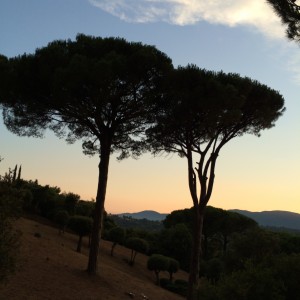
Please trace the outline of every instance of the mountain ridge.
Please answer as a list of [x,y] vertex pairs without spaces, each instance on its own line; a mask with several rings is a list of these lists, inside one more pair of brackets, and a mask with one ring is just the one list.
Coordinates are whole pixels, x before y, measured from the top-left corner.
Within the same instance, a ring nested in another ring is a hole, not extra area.
[[255,212],[248,211],[246,210],[232,209],[228,211],[236,212],[251,218],[255,220],[260,226],[265,226],[282,227],[300,230],[300,214],[293,212],[286,211],[280,210],[267,211]]
[[[257,222],[260,226],[271,227],[281,227],[295,229],[300,230],[300,214],[298,213],[288,211],[278,210],[264,211],[258,212],[254,212],[246,210],[234,209],[229,209],[228,211],[236,212],[251,218]],[[163,221],[168,214],[166,213],[160,213],[153,210],[145,210],[140,212],[130,213],[125,213],[115,214],[121,217],[125,216],[126,217],[130,217],[134,219],[146,219],[154,221]]]
[[165,217],[169,214],[160,213],[153,210],[146,210],[142,211],[133,213],[125,213],[117,214],[118,216],[123,217],[123,216],[130,217],[136,219],[147,219],[153,221],[161,221],[165,219]]

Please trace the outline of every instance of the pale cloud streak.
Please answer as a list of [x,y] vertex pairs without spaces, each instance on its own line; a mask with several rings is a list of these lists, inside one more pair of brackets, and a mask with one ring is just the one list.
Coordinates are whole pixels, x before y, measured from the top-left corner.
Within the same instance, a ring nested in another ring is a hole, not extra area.
[[240,26],[248,26],[262,33],[267,37],[276,39],[284,37],[284,29],[279,19],[272,10],[265,0],[180,0],[88,0],[91,4],[127,22],[131,22],[144,23],[161,21],[178,25],[191,25],[201,21],[205,21],[214,24],[220,24],[231,27]]
[[262,34],[267,38],[272,41],[271,45],[277,49],[276,53],[280,56],[287,60],[285,68],[292,74],[293,81],[300,85],[300,54],[298,45],[288,42],[285,33],[285,28],[281,23],[279,18],[265,0],[88,0],[91,4],[116,17],[126,22],[139,23],[162,22],[181,26],[188,25],[192,25],[202,21],[212,24],[218,24],[230,27],[245,27],[252,31]]

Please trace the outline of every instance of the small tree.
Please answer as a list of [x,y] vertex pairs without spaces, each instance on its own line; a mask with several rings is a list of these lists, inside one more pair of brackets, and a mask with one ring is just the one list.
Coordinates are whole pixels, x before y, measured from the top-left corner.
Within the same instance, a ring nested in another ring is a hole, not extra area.
[[13,171],[13,175],[12,182],[14,183],[16,181],[17,177],[17,165],[16,165]]
[[68,223],[70,217],[68,212],[65,210],[59,210],[55,216],[55,221],[57,224],[59,228],[59,232],[60,234],[65,232],[65,228]]
[[134,237],[127,239],[126,244],[126,245],[130,250],[131,248],[131,256],[129,262],[129,263],[132,267],[134,265],[136,256],[138,252],[143,253],[147,253],[149,246],[147,241],[143,239],[135,237]]
[[22,166],[20,165],[18,173],[17,180],[19,183],[21,180],[21,178]]
[[76,194],[69,192],[70,193],[65,193],[62,195],[64,198],[64,207],[70,215],[73,215],[75,211],[75,208],[80,199],[80,196]]
[[179,261],[181,266],[186,270],[188,270],[189,266],[190,254],[190,250],[192,246],[192,237],[191,233],[185,224],[179,223],[173,227],[162,231],[159,238],[160,239],[161,251],[163,254],[174,258]]
[[114,248],[115,248],[117,244],[123,243],[123,242],[125,238],[126,233],[124,229],[120,227],[113,227],[109,232],[109,237],[112,242],[113,242],[111,250],[111,256],[113,256]]
[[173,274],[177,272],[179,269],[180,265],[178,261],[176,259],[172,258],[168,258],[169,260],[169,265],[167,270],[169,274],[169,278],[171,282],[173,279]]
[[82,240],[83,237],[88,235],[90,234],[92,229],[93,221],[91,218],[82,216],[71,216],[68,223],[68,227],[78,235],[79,235],[79,238],[77,246],[77,252],[81,252]]
[[162,271],[168,271],[170,266],[170,260],[168,257],[158,254],[154,254],[148,259],[147,263],[147,267],[150,271],[154,271],[156,278],[156,282],[158,286],[160,281],[159,277],[159,273]]

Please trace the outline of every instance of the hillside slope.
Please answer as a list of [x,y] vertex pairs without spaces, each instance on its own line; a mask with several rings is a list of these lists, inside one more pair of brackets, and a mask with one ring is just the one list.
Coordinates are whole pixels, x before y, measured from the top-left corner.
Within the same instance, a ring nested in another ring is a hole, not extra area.
[[[146,299],[141,296],[146,295],[147,299],[174,300],[184,299],[181,296],[174,294],[155,285],[154,274],[146,269],[147,256],[138,254],[136,258],[136,265],[132,268],[124,261],[130,257],[130,250],[120,246],[115,247],[115,257],[110,256],[111,242],[101,241],[100,275],[90,278],[85,271],[88,256],[87,239],[84,242],[82,254],[75,252],[77,237],[69,233],[60,236],[56,229],[28,219],[20,218],[15,226],[23,232],[22,241],[20,271],[10,279],[7,285],[0,285],[0,300],[8,299],[12,300],[23,299],[57,299],[116,300],[130,299],[127,293],[135,293],[135,299]],[[175,275],[175,279],[187,279],[187,273],[179,272]],[[38,232],[41,237],[35,237]],[[166,273],[161,277],[167,277]]]

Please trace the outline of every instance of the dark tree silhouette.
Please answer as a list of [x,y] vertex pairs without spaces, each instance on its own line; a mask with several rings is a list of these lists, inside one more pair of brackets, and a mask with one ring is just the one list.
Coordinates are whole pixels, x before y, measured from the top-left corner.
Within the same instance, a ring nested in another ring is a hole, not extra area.
[[147,241],[141,238],[136,237],[132,237],[127,239],[126,244],[127,248],[131,249],[131,256],[129,261],[129,265],[133,266],[134,265],[136,256],[138,252],[147,254],[149,247],[149,245]]
[[170,261],[169,258],[160,254],[152,254],[149,258],[147,262],[147,267],[149,270],[154,272],[156,277],[156,284],[159,285],[160,281],[159,277],[159,273],[162,271],[168,271],[170,265]]
[[192,246],[193,240],[192,233],[191,235],[190,231],[184,223],[178,223],[174,227],[164,230],[160,234],[159,239],[159,243],[161,247],[161,253],[168,256],[172,257],[179,261],[181,266],[185,270],[189,270],[190,253],[189,253]]
[[173,274],[177,272],[178,271],[180,266],[179,262],[175,259],[173,258],[169,258],[169,266],[167,270],[169,274],[169,278],[171,282],[173,279]]
[[70,192],[68,193],[63,193],[62,195],[64,198],[64,209],[71,215],[73,215],[75,211],[75,208],[78,203],[80,199],[80,196],[76,194]]
[[280,17],[283,24],[287,25],[286,34],[289,39],[294,40],[298,42],[300,41],[300,7],[296,2],[298,1],[294,0],[267,0],[267,1],[273,8],[276,14]]
[[126,234],[126,232],[123,228],[119,227],[114,227],[109,230],[109,237],[112,242],[113,242],[111,250],[111,256],[115,255],[114,254],[114,250],[117,244],[120,244],[124,242]]
[[[7,281],[8,278],[18,270],[20,261],[19,257],[20,251],[20,240],[21,232],[15,228],[14,221],[20,217],[22,212],[22,205],[24,194],[22,190],[17,189],[13,183],[9,180],[7,180],[7,175],[3,176],[0,176],[0,285]],[[0,162],[2,160],[0,156]]]
[[70,217],[68,223],[68,227],[73,231],[79,236],[79,238],[77,246],[77,252],[81,252],[82,240],[83,237],[89,235],[91,232],[93,224],[93,220],[91,218],[83,216],[75,216],[77,215]]
[[89,155],[98,154],[100,158],[98,184],[88,266],[88,274],[95,274],[97,270],[97,262],[104,208],[110,155],[114,152],[119,152],[119,159],[125,158],[131,154],[135,157],[141,153],[142,139],[139,135],[144,132],[147,125],[145,121],[145,114],[149,114],[149,106],[147,100],[156,96],[156,89],[164,72],[172,68],[171,60],[163,53],[152,46],[143,45],[139,43],[130,43],[120,38],[96,38],[78,34],[76,41],[54,41],[46,47],[36,50],[35,54],[25,54],[8,60],[0,55],[0,76],[4,81],[0,89],[0,103],[2,103],[4,122],[9,130],[19,135],[40,137],[46,128],[52,129],[58,136],[63,137],[71,143],[81,139],[84,153]]
[[198,288],[199,276],[199,263],[204,215],[205,209],[213,191],[216,162],[222,147],[234,138],[248,133],[259,136],[261,130],[273,127],[276,120],[282,115],[284,108],[284,99],[279,93],[259,83],[248,78],[242,78],[236,74],[226,74],[222,72],[216,73],[200,69],[195,66],[190,65],[176,69],[166,84],[165,96],[160,98],[156,115],[156,125],[147,130],[148,140],[152,147],[154,154],[164,151],[169,152],[174,152],[187,159],[189,188],[195,211],[195,217],[194,240],[191,258],[188,299],[192,299],[194,291]]
[[65,229],[69,221],[70,216],[67,210],[59,210],[56,214],[54,218],[55,221],[58,226],[59,230],[59,234],[63,234],[65,233]]

